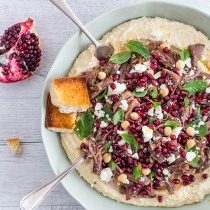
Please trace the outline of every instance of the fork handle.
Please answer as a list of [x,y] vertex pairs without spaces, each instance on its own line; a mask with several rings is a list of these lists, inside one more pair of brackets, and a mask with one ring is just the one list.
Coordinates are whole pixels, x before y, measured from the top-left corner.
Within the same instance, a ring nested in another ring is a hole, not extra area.
[[98,47],[100,45],[95,39],[88,31],[79,20],[75,15],[68,5],[65,0],[50,0],[51,2],[65,14],[79,27],[90,40],[95,46],[96,47]]
[[64,177],[72,171],[79,165],[87,158],[87,153],[84,155],[77,161],[67,169],[59,175],[44,185],[32,192],[25,196],[20,202],[20,209],[23,210],[32,210],[36,209],[39,205],[44,199],[61,181]]

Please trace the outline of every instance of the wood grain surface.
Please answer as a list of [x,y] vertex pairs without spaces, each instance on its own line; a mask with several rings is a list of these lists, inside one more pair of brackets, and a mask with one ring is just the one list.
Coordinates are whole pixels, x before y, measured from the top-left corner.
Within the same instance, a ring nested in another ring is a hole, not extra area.
[[[19,209],[19,201],[27,194],[54,177],[54,175],[51,169],[41,140],[40,129],[40,108],[42,88],[47,74],[56,56],[61,48],[67,40],[78,28],[61,12],[47,0],[0,0],[0,34],[3,34],[7,28],[16,23],[26,21],[29,17],[34,20],[34,25],[40,36],[43,48],[43,54],[40,66],[35,74],[27,80],[12,84],[4,84],[0,83],[0,210],[14,210]],[[130,2],[135,2],[135,0],[67,0],[67,2],[78,17],[82,23],[86,23],[101,13],[117,6]],[[38,209],[43,210],[80,210],[85,209],[67,193],[63,187],[59,184],[44,201]],[[24,151],[21,155],[12,155],[5,141],[11,138],[20,138]],[[207,12],[210,10],[210,0],[173,0],[176,2],[181,2],[193,5]]]

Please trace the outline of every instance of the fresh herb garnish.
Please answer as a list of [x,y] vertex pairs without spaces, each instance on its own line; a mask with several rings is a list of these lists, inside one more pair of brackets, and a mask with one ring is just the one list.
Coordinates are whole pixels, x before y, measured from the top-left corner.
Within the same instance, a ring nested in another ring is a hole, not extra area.
[[109,60],[113,62],[113,63],[122,64],[126,62],[130,59],[131,55],[131,52],[119,52],[121,53],[114,54]]
[[124,141],[125,140],[128,144],[134,145],[133,146],[136,148],[137,152],[140,147],[140,143],[137,141],[136,140],[133,136],[129,134],[124,133],[120,135]]
[[88,136],[91,132],[93,125],[93,117],[90,111],[88,111],[84,113],[78,122],[76,126],[76,131],[77,135],[81,138],[84,138]]
[[185,90],[191,95],[193,95],[197,93],[198,92],[205,90],[207,86],[207,83],[203,81],[199,80],[192,80],[188,81],[186,84],[185,82],[184,89]]
[[149,116],[148,119],[148,123],[153,124],[153,123],[155,119],[153,117]]
[[198,153],[195,147],[189,148],[188,149],[186,145],[185,147],[185,151],[188,152],[193,152],[197,155],[195,157],[191,162],[190,160],[190,164],[195,165],[197,164],[199,160]]
[[107,85],[105,90],[97,95],[96,99],[100,100],[104,97],[108,90],[108,85]]
[[185,48],[184,48],[181,53],[180,55],[180,59],[184,61],[187,60],[190,56],[189,50],[188,50]]
[[188,108],[189,108],[189,99],[187,97],[184,99],[185,109]]
[[150,162],[153,163],[155,162],[155,158],[154,160],[151,156],[150,158]]
[[194,135],[196,136],[205,136],[208,132],[208,126],[206,124],[202,125],[201,124],[198,128],[198,124],[199,125],[201,121],[198,119],[199,120],[195,120],[190,123],[187,124],[186,127],[192,127],[196,130],[200,132],[197,134]]
[[195,118],[198,119],[201,117],[200,108],[202,106],[198,105],[196,107],[196,113]]
[[155,110],[158,106],[162,104],[161,102],[154,102],[148,99],[153,105],[153,107]]
[[141,173],[141,169],[137,166],[138,167],[133,167],[132,169],[134,178],[137,179],[140,177]]
[[117,163],[115,163],[112,159],[108,164],[112,172],[116,167],[117,165]]
[[147,59],[148,57],[149,59],[149,52],[148,50],[142,42],[134,41],[135,40],[130,40],[128,44],[125,46],[130,50],[136,52],[143,56],[143,57]]
[[117,111],[114,115],[112,121],[115,126],[124,116],[124,111],[121,109]]
[[155,171],[151,171],[149,175],[148,176],[151,180],[152,178],[156,173]]
[[177,127],[178,125],[179,127],[179,123],[178,123],[174,121],[167,120],[164,124],[165,127],[168,126],[172,128],[173,129]]
[[108,141],[105,143],[105,148],[104,149],[106,153],[107,153],[110,147],[113,143],[114,142]]
[[101,117],[101,121],[102,120],[108,124],[113,124],[108,120],[106,115],[110,115],[109,116],[110,119],[114,113],[109,109],[107,107],[103,107],[101,110],[105,112],[105,117]]
[[138,97],[143,97],[147,94],[147,90],[146,90],[142,92],[138,92],[136,91],[137,87],[133,92],[133,94],[132,92],[133,96]]
[[150,95],[153,97],[151,98],[156,98],[158,94],[157,88],[153,85],[153,92],[150,92]]

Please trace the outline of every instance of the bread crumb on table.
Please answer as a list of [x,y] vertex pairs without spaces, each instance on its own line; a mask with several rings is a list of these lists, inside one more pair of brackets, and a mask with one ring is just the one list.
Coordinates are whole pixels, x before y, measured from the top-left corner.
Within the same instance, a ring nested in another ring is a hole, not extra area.
[[10,148],[12,154],[16,155],[17,154],[21,154],[23,151],[23,149],[21,145],[20,144],[20,140],[17,138],[13,139],[9,139],[8,138],[7,143]]

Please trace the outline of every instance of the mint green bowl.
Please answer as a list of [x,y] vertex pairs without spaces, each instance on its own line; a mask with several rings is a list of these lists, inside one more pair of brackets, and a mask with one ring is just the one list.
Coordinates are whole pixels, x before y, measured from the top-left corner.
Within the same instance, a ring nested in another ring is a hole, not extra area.
[[[95,18],[85,26],[96,39],[101,39],[103,35],[112,30],[113,28],[126,21],[144,16],[149,17],[157,17],[155,16],[166,18],[170,20],[174,20],[191,25],[202,32],[207,36],[210,37],[210,16],[206,13],[194,7],[184,4],[161,1],[142,1],[124,5],[110,10],[102,14]],[[51,166],[55,174],[57,175],[71,165],[61,144],[59,133],[55,133],[50,131],[45,128],[45,117],[47,101],[47,97],[50,90],[51,81],[55,78],[64,77],[68,75],[69,71],[78,55],[84,50],[89,47],[90,43],[87,37],[80,31],[78,31],[67,41],[60,51],[51,68],[46,78],[42,94],[41,109],[41,133],[46,152]],[[106,209],[115,210],[136,210],[142,209],[153,210],[157,208],[153,207],[139,207],[116,202],[116,201],[106,197],[91,187],[84,179],[80,177],[76,170],[69,175],[61,182],[69,194],[74,198],[85,208],[89,210],[108,210]],[[190,205],[186,205],[178,208],[181,210],[190,210],[201,209],[205,210],[210,209],[210,203],[208,203],[208,199],[210,199],[210,195],[205,197],[204,201]],[[170,208],[173,209],[178,209],[176,208]]]

